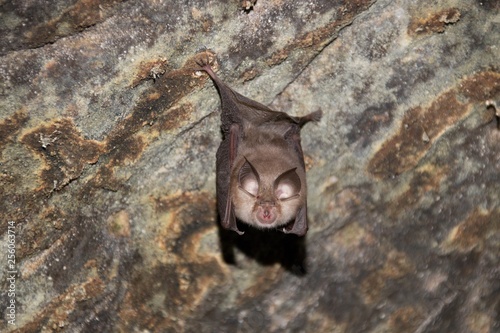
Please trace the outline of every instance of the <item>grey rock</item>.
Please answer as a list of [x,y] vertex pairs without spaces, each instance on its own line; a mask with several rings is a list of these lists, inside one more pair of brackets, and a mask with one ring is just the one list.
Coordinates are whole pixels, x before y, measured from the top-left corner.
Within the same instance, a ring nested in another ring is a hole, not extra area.
[[[0,201],[3,268],[0,272],[2,332],[495,332],[500,329],[500,124],[497,107],[500,103],[500,7],[497,1],[277,1],[233,1],[226,3],[199,1],[68,1],[44,2],[34,0],[0,4]],[[297,117],[321,109],[324,115],[321,123],[305,125],[302,136],[307,168],[310,230],[305,238],[248,229],[243,237],[219,229],[215,206],[215,152],[220,141],[219,98],[211,80],[196,71],[195,59],[208,53],[216,57],[216,73],[239,93]],[[9,226],[15,235],[15,265],[8,266]],[[10,293],[9,271],[17,271],[14,298]],[[15,325],[10,324],[8,304],[15,299]]]

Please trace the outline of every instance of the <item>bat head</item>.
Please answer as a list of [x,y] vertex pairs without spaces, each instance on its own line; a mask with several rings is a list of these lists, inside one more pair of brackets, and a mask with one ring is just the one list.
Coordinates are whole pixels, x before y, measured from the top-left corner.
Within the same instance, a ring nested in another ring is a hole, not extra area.
[[243,164],[237,171],[237,186],[233,192],[233,197],[236,216],[242,221],[261,229],[274,228],[285,225],[296,217],[296,215],[303,202],[301,191],[302,187],[302,182],[297,172],[296,168],[289,169],[276,176],[275,173],[264,170],[257,171],[255,167],[246,158]]

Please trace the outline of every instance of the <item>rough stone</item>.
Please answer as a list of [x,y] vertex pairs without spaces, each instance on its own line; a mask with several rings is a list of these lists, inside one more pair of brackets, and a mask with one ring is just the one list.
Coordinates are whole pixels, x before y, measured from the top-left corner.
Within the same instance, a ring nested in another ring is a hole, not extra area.
[[[25,0],[0,3],[0,232],[1,238],[0,303],[2,332],[496,332],[500,330],[500,59],[499,1],[418,0],[294,1],[159,1]],[[274,108],[298,116],[321,109],[325,115],[319,124],[307,124],[302,133],[308,177],[310,230],[305,238],[248,229],[243,237],[221,229],[217,224],[215,189],[215,152],[220,141],[219,96],[207,76],[195,71],[197,59],[208,55],[216,57],[215,70],[234,90]],[[15,298],[9,295],[8,245],[10,227],[15,225]],[[15,325],[9,324],[7,306],[13,298],[16,303]]]

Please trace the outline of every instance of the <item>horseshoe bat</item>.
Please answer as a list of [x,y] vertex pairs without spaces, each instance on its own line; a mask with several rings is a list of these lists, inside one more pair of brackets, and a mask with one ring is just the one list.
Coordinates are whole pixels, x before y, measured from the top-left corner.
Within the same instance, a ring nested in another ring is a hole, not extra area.
[[301,145],[300,132],[303,125],[310,121],[320,121],[322,114],[320,110],[301,117],[294,117],[282,112],[275,111],[238,93],[221,81],[213,71],[210,63],[207,59],[198,63],[198,70],[205,71],[211,78],[219,93],[221,101],[221,127],[223,138],[216,155],[216,184],[217,204],[222,227],[243,234],[238,228],[237,219],[258,229],[278,229],[283,232],[301,236],[306,234],[308,228],[307,219],[307,193],[305,167]]

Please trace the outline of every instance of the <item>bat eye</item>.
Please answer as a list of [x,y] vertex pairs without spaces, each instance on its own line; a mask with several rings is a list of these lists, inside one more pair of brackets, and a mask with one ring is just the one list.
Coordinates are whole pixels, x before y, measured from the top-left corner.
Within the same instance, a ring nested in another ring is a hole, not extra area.
[[274,187],[274,191],[276,196],[279,200],[284,201],[300,196],[301,182],[300,178],[296,172],[296,168],[292,169],[287,171],[282,174],[275,180]]
[[287,184],[283,184],[279,186],[275,192],[276,197],[280,200],[285,200],[298,195],[297,191],[293,188]]
[[256,197],[259,190],[259,178],[258,174],[253,166],[245,158],[245,162],[240,169],[238,177],[239,187],[241,189],[252,197]]
[[240,184],[240,188],[241,188],[246,192],[251,195],[251,196],[256,197],[259,189],[259,186],[256,180],[254,179],[247,178]]

